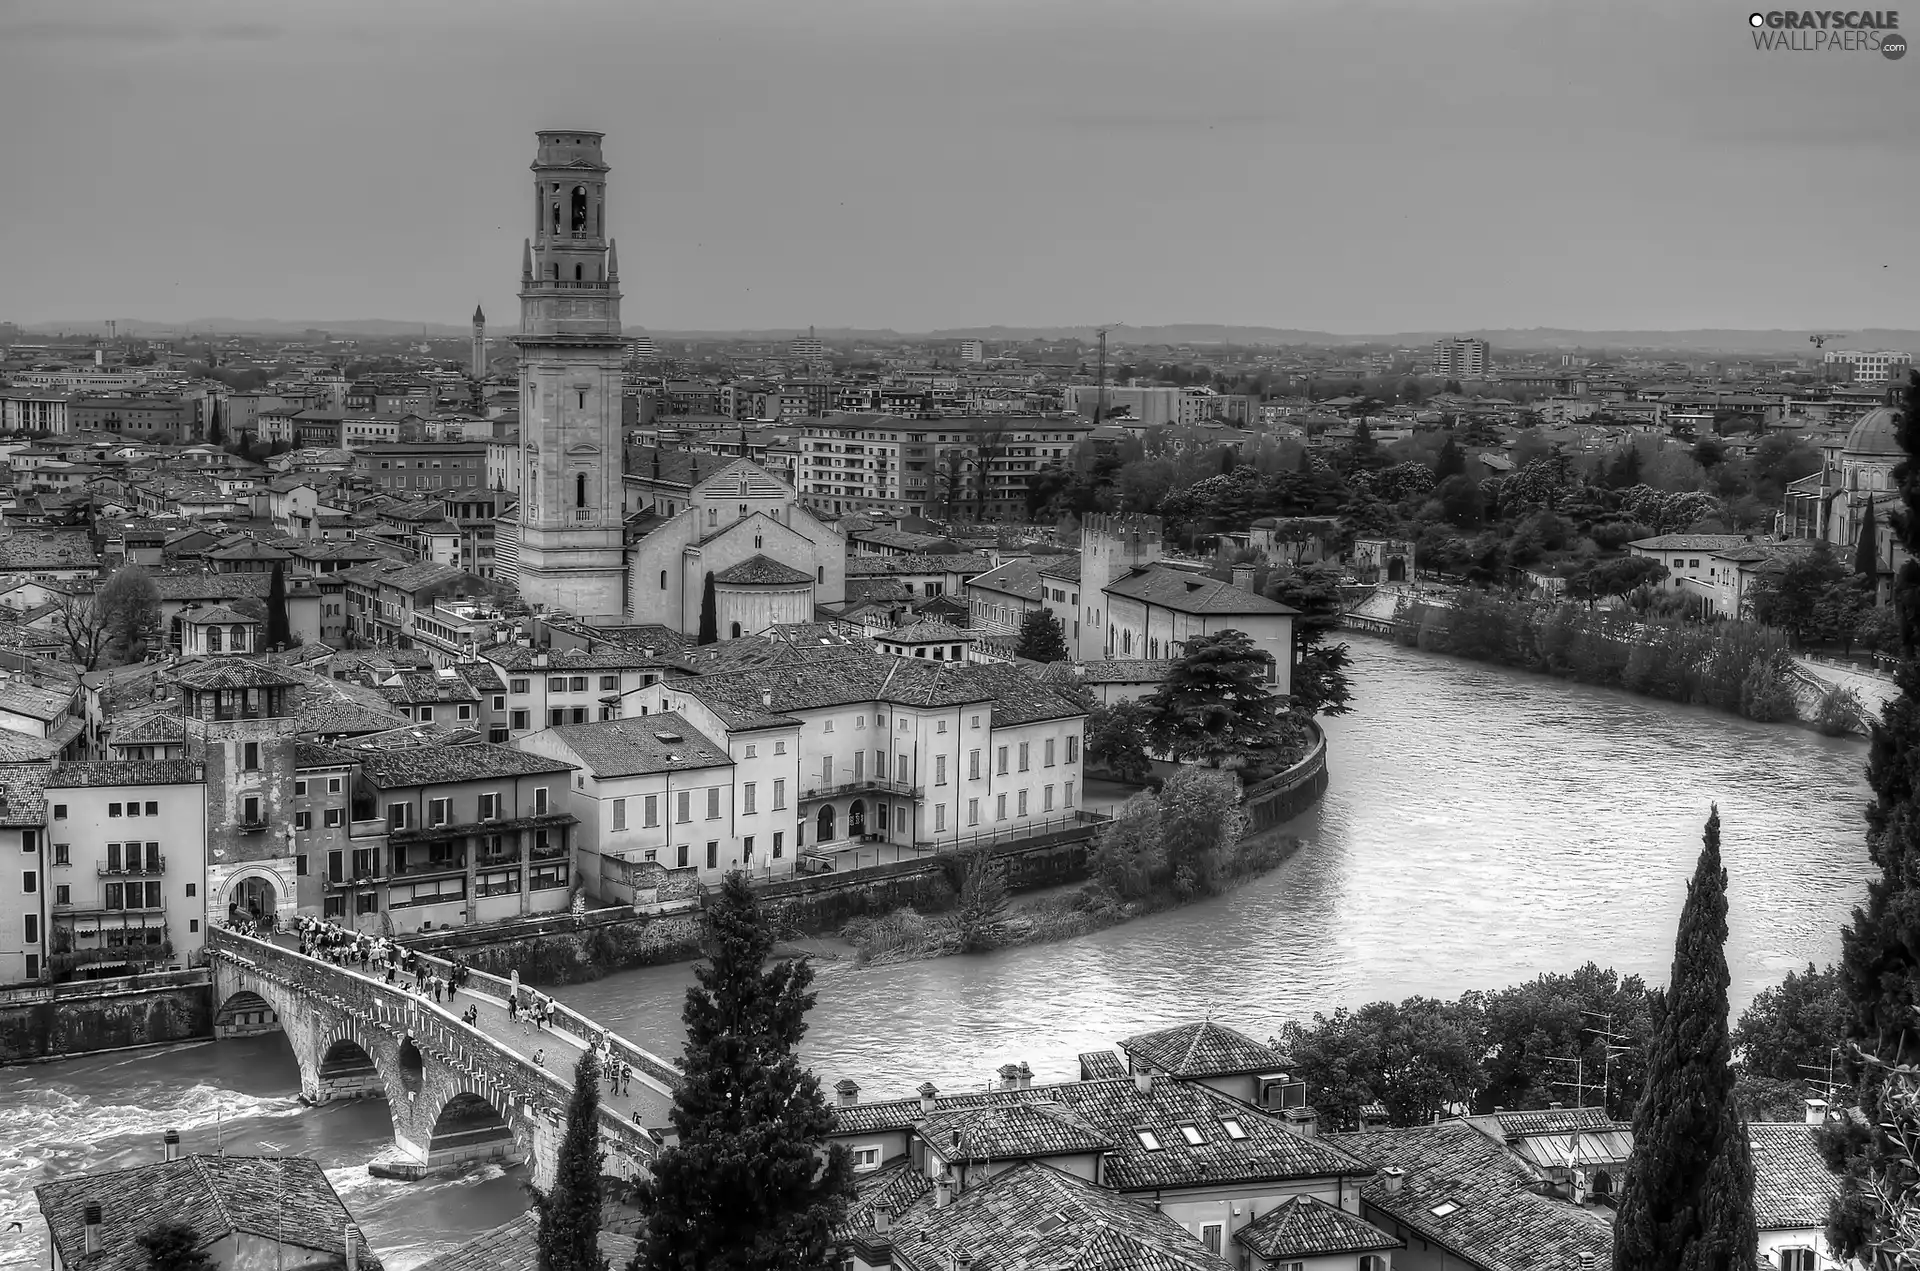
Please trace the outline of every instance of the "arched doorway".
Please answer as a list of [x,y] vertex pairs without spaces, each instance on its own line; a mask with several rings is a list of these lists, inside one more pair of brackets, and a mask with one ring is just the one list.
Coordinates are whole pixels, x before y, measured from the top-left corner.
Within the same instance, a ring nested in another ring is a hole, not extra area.
[[1406,578],[1406,566],[1404,557],[1396,556],[1389,559],[1387,570],[1387,578],[1389,582],[1404,582]]
[[228,918],[244,917],[256,923],[271,924],[277,909],[277,891],[271,879],[258,875],[251,874],[235,881],[229,895]]
[[742,627],[740,623],[735,622],[730,625],[731,638],[738,639],[742,637]]
[[847,832],[850,837],[858,838],[866,832],[866,807],[863,800],[855,799],[850,806],[848,817]]
[[835,838],[835,808],[830,804],[822,806],[817,819],[816,845],[823,844]]

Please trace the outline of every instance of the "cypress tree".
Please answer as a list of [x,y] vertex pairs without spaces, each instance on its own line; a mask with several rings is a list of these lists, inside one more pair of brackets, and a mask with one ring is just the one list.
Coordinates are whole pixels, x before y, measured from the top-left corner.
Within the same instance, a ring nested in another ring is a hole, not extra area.
[[1870,497],[1865,509],[1855,553],[1854,572],[1864,578],[1871,585],[1877,581],[1878,554],[1877,549],[1877,529],[1874,503]]
[[1868,854],[1880,871],[1844,933],[1840,969],[1849,1012],[1843,1052],[1858,1107],[1822,1135],[1828,1164],[1845,1175],[1829,1216],[1827,1236],[1841,1257],[1866,1259],[1888,1232],[1878,1199],[1884,1187],[1896,1194],[1910,1194],[1920,1182],[1878,1128],[1896,1119],[1898,1109],[1888,1097],[1886,1065],[1920,1065],[1920,880],[1920,811],[1915,805],[1920,785],[1920,563],[1920,398],[1920,372],[1911,372],[1895,434],[1906,457],[1893,471],[1903,508],[1891,514],[1897,540],[1909,556],[1895,577],[1892,602],[1898,630],[1899,661],[1894,674],[1898,692],[1873,722],[1867,775],[1873,798],[1866,811]]
[[288,648],[293,643],[287,606],[287,594],[283,563],[275,562],[271,576],[267,608],[266,644],[269,649]]
[[814,1003],[812,966],[804,960],[768,961],[774,941],[744,874],[729,872],[706,915],[708,959],[697,966],[682,1017],[687,1031],[680,1084],[669,1116],[678,1141],[662,1151],[638,1191],[647,1219],[630,1271],[823,1271],[836,1265],[831,1230],[844,1216],[852,1191],[851,1161],[842,1147],[825,1148],[834,1118],[814,1075],[801,1067],[795,1053],[806,1031],[805,1015]]
[[583,1051],[576,1065],[565,1134],[560,1147],[553,1189],[544,1193],[531,1188],[539,1223],[537,1238],[537,1271],[607,1271],[608,1263],[597,1244],[602,1212],[602,1164],[604,1155],[599,1142],[599,1070],[592,1051]]
[[1028,611],[1024,619],[1015,652],[1016,656],[1043,663],[1059,661],[1069,656],[1061,624],[1046,609]]
[[1642,1095],[1633,1120],[1634,1146],[1614,1233],[1614,1268],[1624,1271],[1749,1271],[1756,1257],[1750,1158],[1745,1129],[1734,1108],[1727,993],[1730,980],[1724,948],[1727,932],[1726,873],[1721,864],[1718,807],[1707,822],[1703,844],[1679,922],[1671,976],[1649,1048]]
[[704,580],[697,638],[697,642],[703,646],[717,642],[717,621],[715,583],[713,571],[707,571]]

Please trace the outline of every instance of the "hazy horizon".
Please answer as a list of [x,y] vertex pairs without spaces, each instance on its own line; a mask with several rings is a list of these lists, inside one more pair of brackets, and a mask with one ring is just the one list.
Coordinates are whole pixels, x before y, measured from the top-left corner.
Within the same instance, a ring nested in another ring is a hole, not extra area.
[[498,333],[512,330],[535,129],[577,127],[606,132],[610,230],[620,241],[625,323],[668,332],[818,327],[921,332],[959,327],[1217,324],[1361,335],[1475,329],[1856,331],[1920,326],[1911,247],[1920,176],[1903,158],[1920,57],[1755,51],[1741,6],[1536,6],[1505,0],[1389,4],[1025,0],[691,4],[601,0],[268,6],[251,3],[15,0],[0,17],[0,109],[44,124],[0,137],[0,256],[9,266],[0,319],[26,323],[351,318],[461,325],[478,300]]

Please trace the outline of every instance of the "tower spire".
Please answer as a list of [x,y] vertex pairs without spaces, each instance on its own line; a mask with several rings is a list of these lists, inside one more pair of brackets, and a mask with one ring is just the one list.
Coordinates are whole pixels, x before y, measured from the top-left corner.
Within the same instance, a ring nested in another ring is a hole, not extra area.
[[616,241],[610,238],[609,242],[606,265],[608,281],[613,282],[618,282],[617,245]]
[[522,273],[523,283],[531,280],[533,276],[533,270],[530,240],[523,238],[523,258]]

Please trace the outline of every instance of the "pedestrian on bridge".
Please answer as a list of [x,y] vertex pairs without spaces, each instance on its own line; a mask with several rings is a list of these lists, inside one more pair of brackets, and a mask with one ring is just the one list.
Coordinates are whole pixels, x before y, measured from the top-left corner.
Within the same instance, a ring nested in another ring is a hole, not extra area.
[[536,1049],[533,1060],[537,1067],[544,1068],[544,1048]]
[[517,1023],[519,1008],[517,993],[508,996],[506,1005],[510,1023]]
[[623,1061],[620,1065],[620,1094],[624,1097],[630,1093],[630,1085],[632,1070],[631,1065]]

